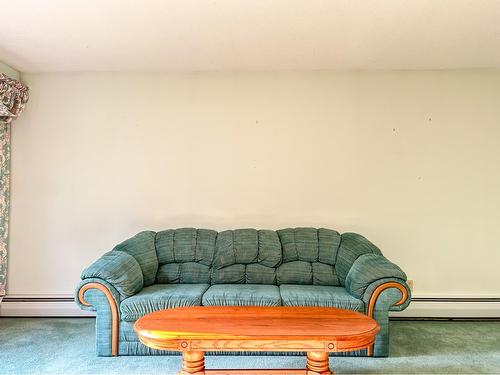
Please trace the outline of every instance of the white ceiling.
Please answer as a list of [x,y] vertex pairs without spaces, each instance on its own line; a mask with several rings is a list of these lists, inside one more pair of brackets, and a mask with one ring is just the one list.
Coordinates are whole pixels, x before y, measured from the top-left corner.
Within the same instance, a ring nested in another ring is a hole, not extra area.
[[21,71],[119,71],[172,70],[252,70],[285,69],[431,69],[500,67],[500,0],[162,0],[7,0],[0,3],[0,60]]

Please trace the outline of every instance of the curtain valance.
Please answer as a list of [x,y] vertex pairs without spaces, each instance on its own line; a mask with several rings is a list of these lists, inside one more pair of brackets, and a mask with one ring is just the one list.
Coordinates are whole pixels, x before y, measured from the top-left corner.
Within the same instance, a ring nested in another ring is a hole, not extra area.
[[8,77],[4,74],[0,73],[0,122],[9,123],[22,112],[29,98],[29,88],[16,80]]

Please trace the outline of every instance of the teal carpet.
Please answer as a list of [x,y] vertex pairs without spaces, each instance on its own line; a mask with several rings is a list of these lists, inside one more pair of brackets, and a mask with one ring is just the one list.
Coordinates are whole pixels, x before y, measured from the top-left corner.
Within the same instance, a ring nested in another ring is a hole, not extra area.
[[[99,358],[94,355],[94,318],[0,318],[0,374],[174,374],[180,368],[180,356],[175,356]],[[331,359],[331,367],[339,374],[355,374],[448,373],[472,374],[483,373],[500,373],[500,322],[448,322],[414,321],[393,321],[391,325],[391,358],[372,358],[340,357]],[[305,357],[248,357],[219,356],[206,358],[207,368],[303,368],[305,364]]]

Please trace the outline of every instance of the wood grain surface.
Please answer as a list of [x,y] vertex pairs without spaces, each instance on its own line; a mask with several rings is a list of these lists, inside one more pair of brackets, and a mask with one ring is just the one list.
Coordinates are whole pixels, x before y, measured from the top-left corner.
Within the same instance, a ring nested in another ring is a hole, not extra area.
[[135,330],[141,336],[148,338],[161,338],[167,340],[220,339],[245,340],[249,339],[258,340],[323,340],[327,339],[348,340],[360,337],[373,336],[380,330],[376,321],[361,313],[348,310],[323,307],[260,307],[250,306],[246,307],[226,306],[193,306],[157,311],[140,318],[135,324]]
[[[154,349],[179,351],[183,352],[183,357],[181,375],[194,374],[198,375],[219,374],[293,374],[322,375],[333,374],[328,366],[328,352],[347,351],[368,348],[372,345],[380,328],[377,322],[369,316],[349,310],[321,307],[274,307],[196,306],[164,310],[151,313],[137,320],[134,327],[142,343]],[[259,370],[255,369],[239,370],[206,370],[204,364],[204,351],[307,351],[306,370]]]

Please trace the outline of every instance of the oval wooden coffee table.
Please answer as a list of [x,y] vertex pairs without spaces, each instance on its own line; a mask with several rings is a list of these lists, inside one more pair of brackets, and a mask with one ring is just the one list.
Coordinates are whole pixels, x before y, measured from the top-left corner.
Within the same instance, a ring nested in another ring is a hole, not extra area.
[[[333,308],[317,307],[235,307],[211,306],[205,307],[198,306],[169,309],[151,313],[137,320],[134,327],[141,342],[149,347],[162,350],[181,351],[183,355],[181,375],[194,374],[198,375],[211,374],[225,375],[230,374],[284,374],[325,375],[334,373],[329,369],[328,353],[332,352],[351,351],[370,347],[374,342],[375,336],[380,330],[378,323],[370,317],[354,311]],[[307,352],[306,370],[205,370],[204,355],[205,351],[299,351]]]

